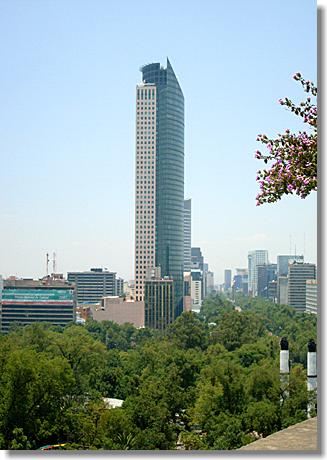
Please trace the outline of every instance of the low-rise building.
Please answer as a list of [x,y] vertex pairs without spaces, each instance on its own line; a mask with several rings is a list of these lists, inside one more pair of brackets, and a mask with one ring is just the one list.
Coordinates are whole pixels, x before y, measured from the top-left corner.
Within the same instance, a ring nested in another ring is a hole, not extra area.
[[21,325],[26,325],[38,322],[47,322],[56,325],[64,326],[69,323],[75,321],[75,297],[74,286],[63,279],[54,279],[49,276],[40,280],[11,278],[3,281],[1,305],[1,331],[6,334],[14,324]]
[[125,299],[117,296],[108,296],[102,298],[99,304],[90,306],[90,310],[93,320],[98,321],[112,321],[120,325],[127,323],[131,323],[138,328],[144,327],[144,301],[123,300]]
[[108,271],[107,269],[99,268],[91,268],[90,271],[76,272],[68,272],[67,278],[69,282],[74,283],[76,287],[77,303],[78,305],[89,304],[95,304],[99,302],[103,296],[110,296],[121,295],[123,291],[123,280],[120,278],[116,279],[116,273]]

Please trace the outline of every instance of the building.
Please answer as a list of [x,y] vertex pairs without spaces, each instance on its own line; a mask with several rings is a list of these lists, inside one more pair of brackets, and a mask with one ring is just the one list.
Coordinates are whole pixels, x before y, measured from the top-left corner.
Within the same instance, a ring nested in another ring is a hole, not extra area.
[[191,250],[191,264],[192,264],[191,268],[194,269],[200,269],[202,272],[204,268],[204,259],[200,248],[198,247],[192,247]]
[[14,324],[23,325],[27,325],[39,322],[47,322],[55,325],[64,326],[71,322],[75,321],[75,294],[73,285],[62,279],[53,279],[49,276],[41,280],[25,279],[9,279],[3,281],[1,308],[1,333],[7,333]]
[[214,273],[212,271],[208,271],[207,273],[206,271],[206,290],[207,294],[210,294],[214,289]]
[[169,324],[173,322],[175,318],[174,297],[174,288],[175,284],[172,279],[148,279],[144,281],[144,289],[145,321],[145,326],[160,330],[164,330]]
[[99,303],[102,297],[117,295],[117,288],[122,291],[123,280],[119,279],[117,284],[116,274],[115,272],[111,272],[106,269],[98,268],[91,268],[90,271],[76,272],[68,272],[67,277],[68,281],[75,284],[76,288],[77,302],[78,305],[86,304]]
[[287,276],[288,274],[288,264],[291,262],[295,261],[300,262],[304,262],[304,256],[302,255],[278,255],[277,258],[277,277],[282,276]]
[[[257,268],[258,277],[257,282],[257,295],[264,298],[269,298],[268,289],[269,283],[273,281],[277,281],[277,264],[264,264],[262,265],[258,265]],[[276,296],[273,296],[277,298],[277,286],[276,289]]]
[[119,296],[123,295],[124,293],[124,281],[123,279],[119,277],[120,278],[116,278],[116,295]]
[[94,321],[112,321],[120,325],[127,323],[131,323],[138,328],[144,327],[144,302],[142,301],[125,300],[121,297],[115,296],[109,296],[101,298],[100,304],[94,305],[91,306],[91,315]]
[[277,282],[275,279],[268,282],[267,291],[267,298],[272,301],[272,302],[277,303]]
[[306,310],[306,280],[316,280],[316,264],[295,262],[289,264],[288,269],[288,305],[294,307],[297,311],[302,312]]
[[248,291],[248,270],[245,268],[236,268],[236,275],[234,275],[233,280],[233,287],[234,291],[242,291],[244,295],[247,295]]
[[[136,301],[144,301],[146,276],[154,267],[160,267],[162,277],[168,277],[173,280],[174,288],[166,287],[167,293],[174,292],[174,318],[183,312],[183,274],[184,252],[184,96],[169,60],[167,58],[167,68],[162,68],[159,63],[152,63],[141,67],[142,81],[136,88],[136,148],[135,219],[135,291]],[[148,294],[152,291],[148,285]]]
[[305,312],[310,313],[317,314],[318,302],[318,288],[317,281],[315,280],[306,280],[306,307]]
[[191,199],[187,199],[189,200],[184,200],[184,271],[187,272],[191,270]]
[[191,309],[194,311],[199,312],[202,304],[203,294],[202,295],[203,278],[202,271],[199,269],[192,269],[191,272]]
[[242,289],[242,285],[243,279],[242,275],[236,274],[233,278],[233,289],[236,291],[241,291]]
[[224,286],[226,291],[227,291],[231,288],[232,276],[232,271],[229,269],[225,269],[224,272]]
[[258,265],[268,264],[268,250],[252,250],[254,251],[249,251],[248,256],[248,289],[249,295],[256,296],[258,295],[258,285],[257,287],[258,279]]
[[287,305],[288,303],[288,276],[279,276],[277,282],[277,303],[283,305]]

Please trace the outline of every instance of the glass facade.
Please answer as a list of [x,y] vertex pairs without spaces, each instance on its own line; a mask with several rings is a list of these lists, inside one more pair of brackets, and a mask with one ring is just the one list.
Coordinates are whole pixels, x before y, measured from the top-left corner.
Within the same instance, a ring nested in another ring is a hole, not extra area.
[[184,97],[172,67],[167,58],[167,68],[162,68],[158,62],[141,67],[144,83],[151,83],[156,85],[157,91],[156,161],[156,255],[155,260],[156,266],[161,266],[161,276],[167,276],[174,280],[175,317],[183,312],[183,275],[184,253],[184,227],[183,223],[184,213]]

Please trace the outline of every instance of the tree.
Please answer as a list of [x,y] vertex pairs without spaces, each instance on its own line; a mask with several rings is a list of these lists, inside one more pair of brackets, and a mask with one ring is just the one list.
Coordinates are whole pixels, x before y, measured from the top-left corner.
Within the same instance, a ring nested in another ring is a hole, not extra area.
[[190,311],[182,313],[173,323],[168,326],[167,331],[167,337],[176,344],[180,347],[184,349],[195,348],[205,349],[207,345],[207,331],[206,327],[197,317],[196,313]]
[[[258,170],[256,179],[260,185],[260,192],[256,197],[257,205],[278,201],[284,194],[296,194],[305,199],[312,191],[317,190],[317,108],[316,104],[311,102],[311,98],[307,96],[307,99],[296,106],[289,98],[279,99],[279,103],[292,111],[295,115],[300,116],[312,132],[300,131],[296,134],[287,129],[284,134],[278,134],[277,139],[270,139],[264,134],[259,134],[256,140],[267,146],[269,153],[264,156],[258,149],[254,157],[262,161],[266,164],[271,161],[273,162],[270,169]],[[305,92],[310,93],[315,97],[317,94],[317,87],[311,82],[304,79],[299,72],[292,77],[301,83]]]

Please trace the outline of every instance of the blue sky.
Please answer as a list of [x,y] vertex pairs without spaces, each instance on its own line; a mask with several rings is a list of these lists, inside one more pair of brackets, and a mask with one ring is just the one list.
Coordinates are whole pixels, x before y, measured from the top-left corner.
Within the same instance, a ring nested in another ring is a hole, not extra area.
[[0,206],[1,235],[0,248],[0,274],[36,277],[45,275],[45,253],[56,251],[58,271],[83,270],[95,266],[107,267],[127,279],[133,277],[134,223],[135,87],[141,77],[139,67],[147,62],[164,62],[169,57],[185,96],[185,198],[192,198],[192,245],[201,247],[217,282],[222,282],[224,268],[246,267],[248,249],[267,249],[272,263],[278,254],[289,253],[291,234],[292,252],[303,253],[304,245],[306,261],[316,262],[316,194],[304,200],[287,196],[277,204],[255,207],[258,186],[255,181],[256,171],[263,165],[252,155],[259,146],[255,139],[259,132],[274,136],[285,128],[304,129],[297,118],[276,102],[285,95],[299,102],[305,94],[291,76],[299,70],[306,78],[316,81],[316,3],[310,0],[238,1],[231,2],[216,0],[165,2],[90,0],[7,0],[0,3],[0,57],[2,65],[0,76],[0,139],[2,199]]

